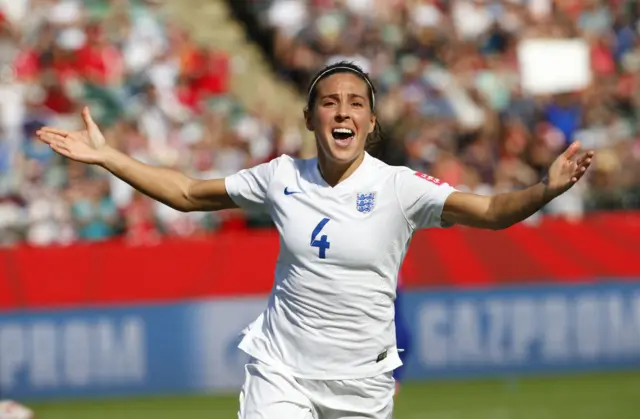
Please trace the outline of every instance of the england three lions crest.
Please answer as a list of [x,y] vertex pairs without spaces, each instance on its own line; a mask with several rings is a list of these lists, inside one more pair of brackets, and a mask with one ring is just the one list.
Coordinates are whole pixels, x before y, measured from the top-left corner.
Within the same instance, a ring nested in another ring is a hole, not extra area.
[[356,208],[358,212],[365,213],[370,213],[374,209],[376,201],[376,192],[371,192],[367,193],[358,193],[356,197]]

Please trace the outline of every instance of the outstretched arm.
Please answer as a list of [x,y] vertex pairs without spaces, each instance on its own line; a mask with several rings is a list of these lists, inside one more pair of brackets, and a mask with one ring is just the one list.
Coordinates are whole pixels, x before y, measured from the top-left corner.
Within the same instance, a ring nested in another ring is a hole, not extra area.
[[575,158],[580,148],[580,142],[573,142],[563,154],[558,157],[550,167],[548,177],[542,182],[523,190],[500,194],[489,197],[466,193],[455,192],[450,195],[445,202],[441,218],[447,223],[497,230],[507,228],[526,219],[537,212],[550,201],[568,190],[583,176],[589,166],[594,155],[593,151],[586,152],[579,158]]
[[81,131],[71,132],[49,127],[44,127],[37,132],[37,137],[42,141],[50,145],[53,150],[66,157],[80,162],[102,166],[116,176],[147,195],[175,209],[182,211],[192,211],[219,210],[237,207],[227,193],[224,179],[204,180],[196,180],[174,170],[148,165],[134,159],[108,146],[100,130],[93,120],[87,107],[82,113],[86,129]]
[[200,180],[193,179],[177,171],[165,168],[148,165],[132,158],[106,145],[103,167],[138,190],[154,199],[180,211],[215,211],[237,207],[227,194],[224,179]]

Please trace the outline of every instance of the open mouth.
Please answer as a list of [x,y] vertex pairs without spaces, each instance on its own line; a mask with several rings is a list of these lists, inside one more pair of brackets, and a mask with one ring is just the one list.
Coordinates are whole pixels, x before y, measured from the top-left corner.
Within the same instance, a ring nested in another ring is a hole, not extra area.
[[350,129],[346,128],[336,128],[332,130],[332,135],[334,139],[339,146],[348,146],[355,135],[354,131]]

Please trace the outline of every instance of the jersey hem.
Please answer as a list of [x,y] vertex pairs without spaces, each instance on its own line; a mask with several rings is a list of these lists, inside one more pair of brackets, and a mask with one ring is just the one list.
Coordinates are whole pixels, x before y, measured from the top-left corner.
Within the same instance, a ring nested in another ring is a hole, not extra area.
[[396,362],[390,362],[383,364],[381,368],[376,369],[366,373],[356,374],[321,373],[315,374],[304,373],[279,361],[254,351],[241,343],[238,348],[251,357],[271,367],[279,369],[289,375],[299,379],[316,380],[353,380],[371,378],[386,373],[391,372],[403,365],[396,350],[389,359]]

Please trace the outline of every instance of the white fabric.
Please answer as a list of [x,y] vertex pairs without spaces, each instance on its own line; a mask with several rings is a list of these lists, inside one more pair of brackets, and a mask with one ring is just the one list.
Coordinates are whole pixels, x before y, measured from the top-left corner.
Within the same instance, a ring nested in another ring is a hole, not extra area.
[[[280,234],[280,250],[275,273],[275,284],[266,309],[258,319],[246,329],[240,348],[251,356],[271,365],[280,365],[287,373],[300,378],[333,380],[371,377],[393,370],[401,365],[395,340],[394,307],[398,271],[412,236],[416,229],[442,226],[440,218],[445,200],[455,189],[404,167],[389,166],[367,154],[363,162],[351,176],[334,187],[328,186],[319,173],[316,159],[301,160],[283,156],[226,178],[227,192],[236,204],[249,211],[265,211],[270,214]],[[386,358],[378,360],[379,355],[386,351]]]
[[395,390],[395,381],[391,372],[365,379],[325,381],[299,379],[289,375],[280,369],[253,359],[245,368],[245,381],[240,396],[240,409],[238,415],[238,419],[283,419],[391,419],[393,410],[393,398]]

